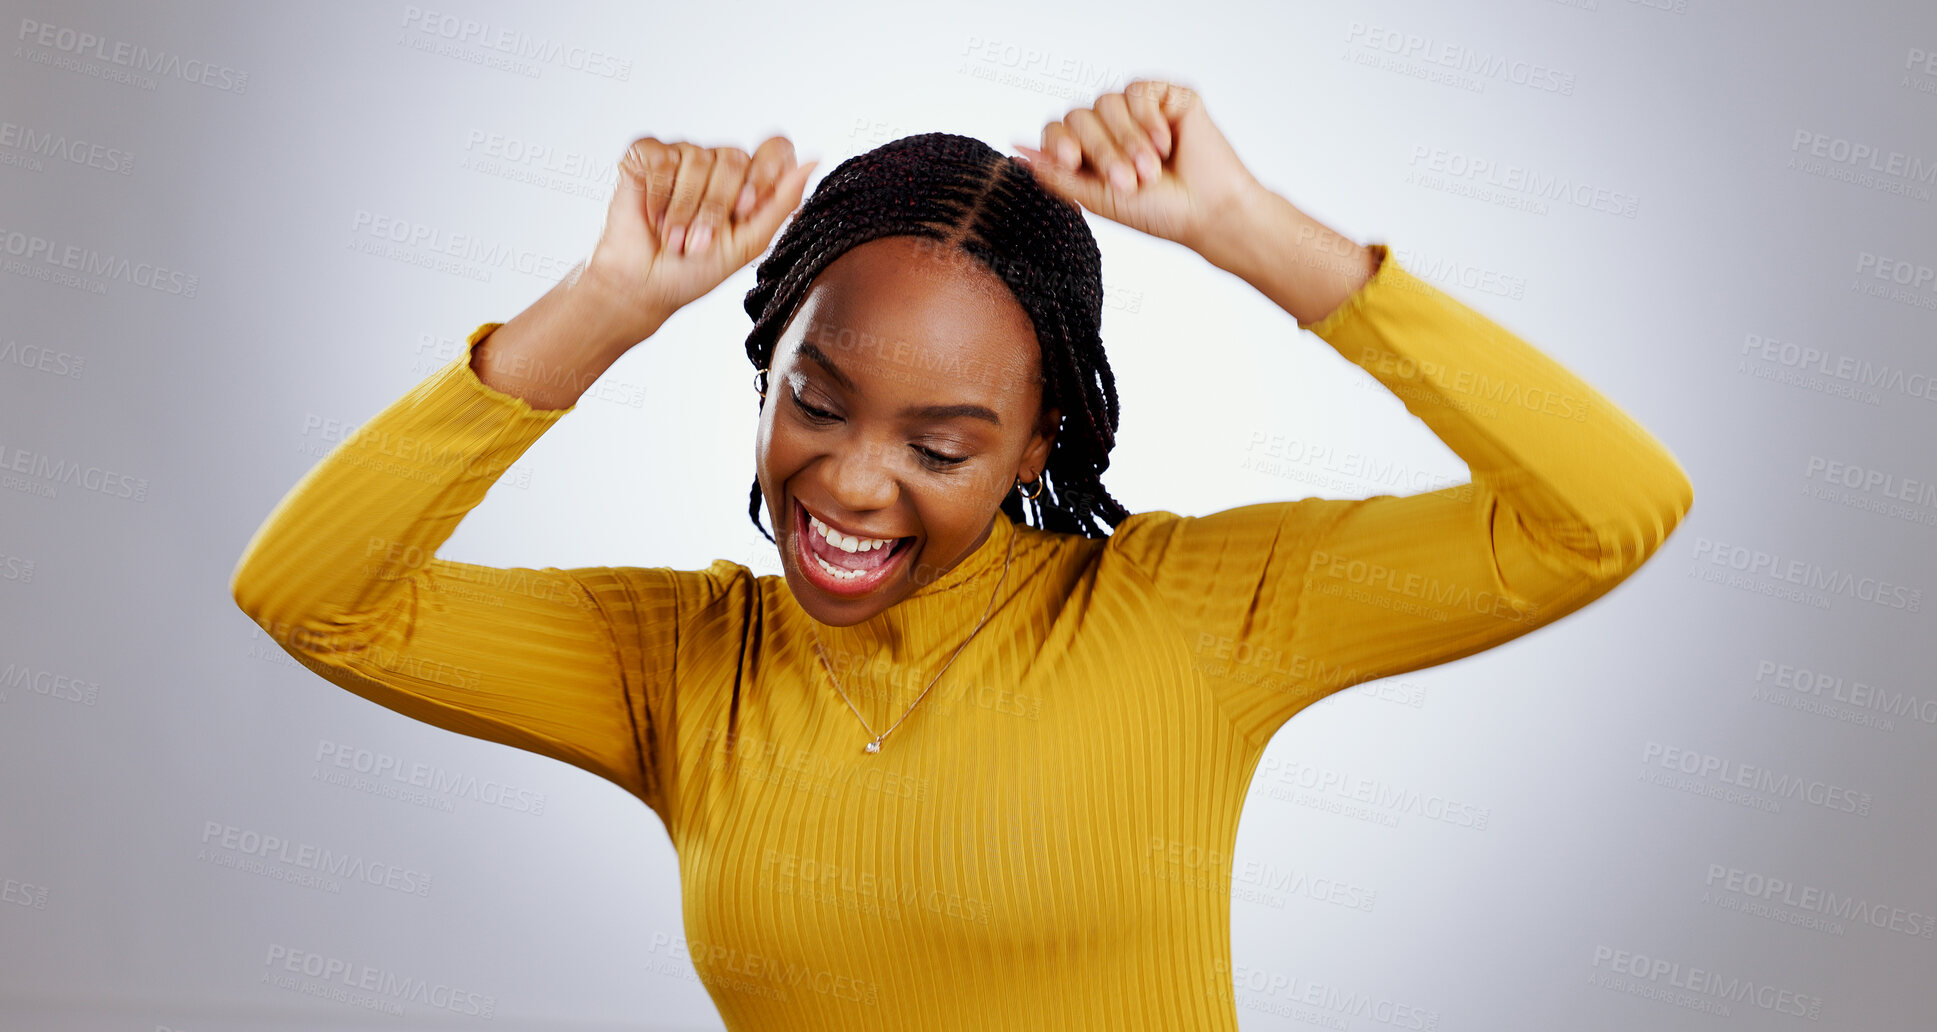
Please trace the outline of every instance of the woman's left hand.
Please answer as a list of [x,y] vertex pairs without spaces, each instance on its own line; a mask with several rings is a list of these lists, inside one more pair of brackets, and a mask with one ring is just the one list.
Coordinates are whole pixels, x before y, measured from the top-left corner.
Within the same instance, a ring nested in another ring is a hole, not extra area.
[[1203,253],[1207,237],[1238,230],[1245,207],[1261,188],[1211,120],[1197,91],[1162,81],[1140,80],[1129,83],[1121,93],[1104,94],[1089,108],[1073,109],[1065,118],[1044,126],[1041,150],[1015,143],[1039,182],[1052,193],[1107,218]]

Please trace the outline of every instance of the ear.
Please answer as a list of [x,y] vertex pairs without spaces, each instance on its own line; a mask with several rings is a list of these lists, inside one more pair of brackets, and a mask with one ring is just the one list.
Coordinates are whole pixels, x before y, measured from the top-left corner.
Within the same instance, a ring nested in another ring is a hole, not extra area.
[[1036,470],[1038,479],[1042,469],[1046,466],[1051,448],[1060,428],[1062,417],[1060,409],[1052,407],[1044,412],[1036,424],[1031,441],[1025,452],[1023,461],[1026,469]]

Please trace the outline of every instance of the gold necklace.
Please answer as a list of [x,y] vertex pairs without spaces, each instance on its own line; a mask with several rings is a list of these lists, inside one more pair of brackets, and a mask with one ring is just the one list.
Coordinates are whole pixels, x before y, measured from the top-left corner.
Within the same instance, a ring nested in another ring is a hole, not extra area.
[[[1012,530],[1006,553],[1004,567],[982,619],[968,637],[955,651],[929,684],[898,720],[884,732],[876,735],[841,687],[810,618],[810,630],[814,635],[816,651],[834,686],[872,739],[865,745],[865,751],[870,754],[878,753],[883,739],[901,724],[927,694],[954,660],[986,623],[992,611],[994,602],[1006,577],[1012,559],[1016,535]],[[996,518],[1006,518],[1001,513]]]

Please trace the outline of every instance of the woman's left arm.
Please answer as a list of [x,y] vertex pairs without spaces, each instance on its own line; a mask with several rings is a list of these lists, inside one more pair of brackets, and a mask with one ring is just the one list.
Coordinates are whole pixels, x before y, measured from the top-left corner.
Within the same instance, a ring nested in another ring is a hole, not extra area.
[[1692,483],[1668,449],[1605,396],[1526,341],[1400,267],[1385,244],[1356,245],[1299,211],[1288,201],[1261,188],[1240,222],[1210,234],[1200,254],[1250,283],[1346,358],[1370,373],[1468,464],[1475,486],[1484,485],[1513,513],[1529,540],[1555,561],[1598,578],[1623,579],[1652,554],[1693,505]]
[[[1419,495],[1261,503],[1196,517],[1141,512],[1114,529],[1110,548],[1148,576],[1190,638],[1202,669],[1237,728],[1259,748],[1285,720],[1320,697],[1354,684],[1456,659],[1508,641],[1580,608],[1612,589],[1651,557],[1692,506],[1692,484],[1669,450],[1598,391],[1517,336],[1402,268],[1383,244],[1362,246],[1343,239],[1251,180],[1188,90],[1173,112],[1137,121],[1150,135],[1117,134],[1117,154],[1172,148],[1164,173],[1128,192],[1107,185],[1109,151],[1085,139],[1084,154],[1103,154],[1095,177],[1056,167],[1038,178],[1086,207],[1124,212],[1253,284],[1311,331],[1388,388],[1469,466],[1472,482]],[[1132,84],[1129,110],[1141,95],[1169,105],[1178,87]],[[1046,131],[1038,168],[1054,160],[1060,134]],[[1093,120],[1072,114],[1070,135],[1081,135]]]

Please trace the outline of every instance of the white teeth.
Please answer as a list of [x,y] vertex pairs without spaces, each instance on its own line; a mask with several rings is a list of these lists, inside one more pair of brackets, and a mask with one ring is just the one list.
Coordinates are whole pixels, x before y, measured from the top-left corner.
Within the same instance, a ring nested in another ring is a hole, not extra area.
[[897,539],[873,539],[859,538],[833,530],[809,512],[809,526],[832,544],[848,552],[860,552],[890,546]]
[[868,571],[855,571],[845,570],[834,566],[818,556],[812,556],[815,562],[831,575],[844,580],[852,580],[858,578]]

